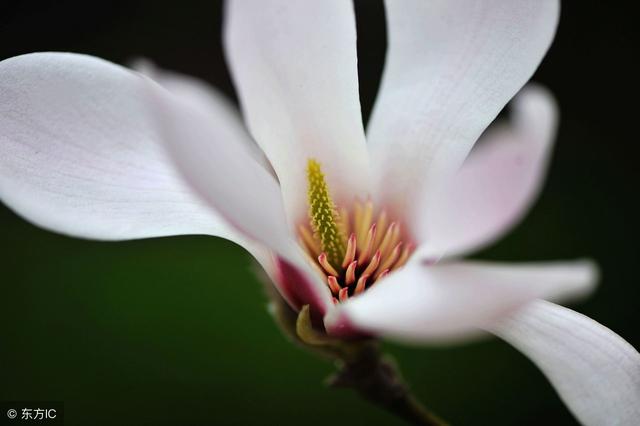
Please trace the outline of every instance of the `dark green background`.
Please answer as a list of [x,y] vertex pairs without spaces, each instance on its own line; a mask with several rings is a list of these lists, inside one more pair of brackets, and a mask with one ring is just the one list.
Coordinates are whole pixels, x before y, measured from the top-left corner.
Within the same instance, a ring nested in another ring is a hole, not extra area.
[[[115,243],[102,243],[70,239],[35,228],[0,205],[1,299],[0,324],[0,400],[32,399],[65,401],[67,424],[257,424],[350,425],[397,424],[395,419],[357,399],[349,392],[324,389],[322,382],[332,366],[290,345],[271,322],[261,286],[252,273],[249,256],[229,242],[207,237],[179,237]],[[558,97],[562,114],[558,143],[545,192],[529,216],[510,236],[478,257],[505,260],[544,260],[589,257],[596,259],[603,269],[602,285],[589,301],[574,307],[618,332],[636,347],[640,346],[638,266],[638,160],[632,151],[637,141],[638,41],[631,15],[621,2],[565,1],[558,37],[535,79],[549,86]],[[220,47],[220,4],[216,2],[43,2],[3,1],[0,5],[0,59],[38,50],[65,50],[90,53],[121,63],[144,54],[163,66],[202,77],[233,95]],[[512,425],[575,424],[546,380],[526,358],[495,338],[462,346],[435,348],[412,348],[390,345],[416,393],[445,418],[459,425]],[[373,102],[384,55],[384,24],[381,3],[358,1],[357,5],[363,110],[367,116]]]

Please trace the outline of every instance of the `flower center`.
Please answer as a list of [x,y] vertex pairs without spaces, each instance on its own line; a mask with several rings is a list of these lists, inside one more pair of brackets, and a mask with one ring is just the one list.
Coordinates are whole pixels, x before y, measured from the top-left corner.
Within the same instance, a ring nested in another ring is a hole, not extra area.
[[331,198],[327,184],[319,162],[309,158],[307,168],[309,216],[309,221],[299,225],[298,230],[301,244],[310,258],[311,263],[326,277],[327,284],[333,295],[335,303],[346,300],[350,297],[361,293],[385,277],[392,271],[402,267],[414,250],[414,245],[407,241],[399,222],[390,220],[385,210],[376,211],[371,200],[364,201],[356,200],[349,206],[336,206]]

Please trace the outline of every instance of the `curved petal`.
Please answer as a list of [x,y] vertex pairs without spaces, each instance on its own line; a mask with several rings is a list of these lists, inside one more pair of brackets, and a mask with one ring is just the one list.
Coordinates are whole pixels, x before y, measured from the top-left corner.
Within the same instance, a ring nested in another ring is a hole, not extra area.
[[[62,53],[38,53],[13,58],[0,62],[0,196],[5,203],[29,220],[45,228],[75,236],[111,240],[194,233],[216,235],[232,240],[247,249],[273,278],[280,272],[266,247],[271,247],[271,241],[257,243],[239,232],[205,203],[194,193],[175,169],[161,142],[165,136],[157,124],[157,105],[152,105],[156,100],[167,96],[160,87],[120,66],[90,56]],[[168,110],[177,116],[166,116],[166,121],[173,123],[192,109],[196,111],[192,130],[196,132],[203,121],[213,127],[214,135],[224,135],[224,148],[246,155],[230,162],[241,170],[247,165],[259,164],[251,156],[246,133],[237,117],[223,104],[215,111],[216,101],[207,109],[197,109],[187,101],[184,109],[177,100]],[[257,166],[273,185],[271,194],[275,197],[257,208],[268,210],[268,205],[280,203],[280,195],[273,178],[265,168]],[[315,305],[331,299],[319,289]],[[234,223],[244,224],[245,216],[240,213],[231,216]],[[264,187],[254,185],[258,200]],[[225,176],[227,184],[234,181],[234,176]],[[326,292],[326,286],[319,284],[318,288]],[[271,229],[266,221],[262,228]],[[309,266],[304,262],[300,269]]]
[[326,321],[329,332],[339,331],[340,327],[356,328],[369,333],[382,335],[401,340],[419,342],[458,339],[479,332],[479,327],[505,315],[537,298],[562,299],[571,296],[583,295],[592,289],[597,275],[594,264],[586,261],[567,263],[521,264],[506,265],[478,262],[456,262],[433,265],[428,265],[415,261],[389,276],[362,295],[339,305]]
[[588,426],[612,425],[625,426],[637,425],[640,418],[640,354],[628,343],[612,331],[588,317],[566,308],[545,301],[538,301],[528,305],[489,329],[529,357],[542,371],[552,384],[564,402],[581,423]]
[[0,197],[4,203],[31,222],[50,230],[78,237],[113,240],[183,234],[208,234],[233,239],[234,233],[227,224],[198,199],[178,175],[158,140],[157,130],[151,119],[144,89],[146,85],[139,75],[116,65],[94,57],[65,53],[37,53],[10,58],[0,63]]
[[387,58],[381,87],[367,131],[374,170],[383,201],[400,211],[411,208],[421,198],[428,197],[429,191],[457,170],[480,135],[504,106],[530,78],[550,45],[556,29],[559,11],[559,0],[387,0],[386,5],[389,37]]
[[280,257],[286,259],[290,269],[306,279],[295,279],[296,285],[304,287],[306,299],[313,299],[323,312],[331,302],[330,293],[305,258],[301,249],[295,241],[285,216],[280,189],[277,181],[252,155],[246,145],[252,141],[245,128],[221,104],[214,114],[207,114],[167,91],[161,89],[149,80],[149,95],[155,107],[156,120],[161,131],[161,136],[178,168],[187,181],[227,222],[244,235],[273,250],[277,255],[268,261],[273,267],[268,271],[283,295],[294,307],[299,307],[299,300],[293,300],[292,294],[279,278],[282,269]]
[[[221,109],[225,109],[225,116],[239,123],[243,123],[240,112],[225,95],[206,82],[191,76],[159,68],[152,62],[145,58],[139,58],[131,64],[132,68],[150,78],[186,103],[206,114],[213,115],[218,113]],[[252,139],[243,138],[242,142],[246,143],[250,153],[268,170],[273,172],[270,164],[262,151]]]
[[557,122],[557,108],[551,95],[540,87],[528,86],[515,98],[512,124],[493,128],[483,137],[455,176],[435,192],[432,200],[422,213],[425,228],[420,232],[432,252],[450,255],[461,254],[487,245],[506,233],[523,217],[539,193],[545,176]]
[[251,133],[262,148],[276,171],[282,187],[287,211],[293,223],[306,216],[306,167],[308,158],[315,158],[321,163],[334,197],[338,203],[351,202],[354,195],[366,196],[368,189],[368,155],[366,149],[359,102],[357,72],[355,20],[352,2],[340,0],[306,1],[270,0],[261,1],[259,6],[251,0],[235,0],[226,3],[225,32],[225,45],[227,57],[241,102],[243,112]]
[[[210,117],[225,117],[220,124],[233,127],[239,136],[237,142],[247,148],[246,152],[275,177],[275,173],[262,151],[244,130],[240,114],[236,107],[221,93],[205,82],[193,77],[158,68],[150,60],[140,59],[133,64],[133,68],[155,81],[186,105]],[[240,244],[251,253],[283,297],[293,309],[299,309],[306,304],[310,304],[312,315],[324,315],[328,306],[327,301],[323,296],[327,293],[320,290],[315,284],[315,280],[308,270],[292,264],[273,254],[265,245],[250,240],[240,233],[243,240]],[[217,194],[210,194],[213,198],[215,206],[217,200]],[[216,164],[214,159],[209,166]],[[203,184],[208,187],[209,183]]]

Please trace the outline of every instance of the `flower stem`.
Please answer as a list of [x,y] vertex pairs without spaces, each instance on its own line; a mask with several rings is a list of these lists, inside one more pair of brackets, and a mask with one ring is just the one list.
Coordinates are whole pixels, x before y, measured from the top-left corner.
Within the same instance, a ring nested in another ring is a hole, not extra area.
[[443,426],[447,424],[432,413],[412,395],[401,376],[396,364],[389,356],[382,355],[376,342],[368,342],[361,345],[355,356],[351,356],[349,360],[342,360],[338,362],[339,371],[329,378],[329,386],[339,388],[352,388],[362,397],[375,405],[388,411],[401,418],[410,424],[425,426]]
[[333,388],[351,388],[370,403],[388,411],[412,425],[425,426],[447,426],[445,422],[432,413],[412,395],[401,375],[398,367],[391,357],[381,353],[378,340],[369,339],[348,341],[332,338],[314,328],[308,305],[304,306],[299,313],[295,313],[278,295],[272,294],[271,312],[283,332],[302,347],[322,357],[333,360],[339,370],[327,380],[327,384]]

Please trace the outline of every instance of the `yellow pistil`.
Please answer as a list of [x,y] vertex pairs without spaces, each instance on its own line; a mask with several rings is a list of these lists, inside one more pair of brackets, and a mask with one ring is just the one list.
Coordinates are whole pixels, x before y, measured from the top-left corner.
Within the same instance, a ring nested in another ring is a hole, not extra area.
[[308,191],[309,214],[310,222],[316,237],[319,241],[323,252],[326,253],[326,257],[329,263],[335,267],[340,267],[345,253],[344,238],[336,208],[331,198],[320,164],[315,159],[309,159],[307,167]]

